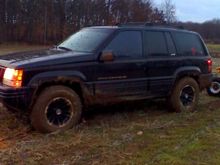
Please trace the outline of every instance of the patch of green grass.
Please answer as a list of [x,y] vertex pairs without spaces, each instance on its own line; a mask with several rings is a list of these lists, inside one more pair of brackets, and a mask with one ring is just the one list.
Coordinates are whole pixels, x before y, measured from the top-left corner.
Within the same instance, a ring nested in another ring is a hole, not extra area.
[[220,44],[207,44],[207,46],[210,52],[220,52]]
[[220,44],[207,44],[208,47],[210,51],[219,52],[220,52]]
[[[145,134],[137,140],[139,144],[143,144],[137,149],[138,151],[136,155],[130,161],[134,164],[147,164],[152,165],[156,164],[165,165],[175,164],[179,165],[198,164],[219,164],[220,160],[217,155],[219,152],[220,142],[218,139],[220,136],[220,119],[219,115],[220,113],[218,109],[213,112],[206,108],[200,102],[199,111],[191,114],[187,113],[183,114],[167,114],[167,116],[159,117],[160,122],[159,123],[163,126],[167,122],[171,120],[173,122],[169,126],[159,129],[146,130]],[[201,97],[207,98],[205,95]]]

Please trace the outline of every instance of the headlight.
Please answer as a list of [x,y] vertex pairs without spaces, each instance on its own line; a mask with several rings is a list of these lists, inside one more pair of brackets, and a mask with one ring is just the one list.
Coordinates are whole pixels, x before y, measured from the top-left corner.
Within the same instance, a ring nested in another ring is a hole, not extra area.
[[3,84],[13,87],[18,88],[22,86],[23,70],[17,70],[9,68],[6,68],[5,72],[4,73],[3,80]]

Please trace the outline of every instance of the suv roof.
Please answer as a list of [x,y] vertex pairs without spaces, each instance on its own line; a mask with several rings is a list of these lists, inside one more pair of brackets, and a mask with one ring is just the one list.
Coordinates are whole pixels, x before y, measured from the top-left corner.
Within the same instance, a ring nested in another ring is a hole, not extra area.
[[174,31],[185,32],[189,33],[198,34],[198,33],[191,31],[185,29],[181,26],[166,24],[161,24],[145,23],[129,23],[125,24],[121,24],[113,26],[92,26],[87,28],[107,29],[152,29],[157,30],[170,31]]

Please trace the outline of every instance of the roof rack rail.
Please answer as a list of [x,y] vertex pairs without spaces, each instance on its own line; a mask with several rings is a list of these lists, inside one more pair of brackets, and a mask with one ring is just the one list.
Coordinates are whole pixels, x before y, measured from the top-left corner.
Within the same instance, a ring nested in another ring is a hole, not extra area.
[[148,22],[144,24],[146,25],[144,26],[155,26],[162,27],[173,28],[180,29],[184,29],[184,26],[180,25],[176,23],[165,23],[167,22],[163,23],[158,22],[154,23],[155,22],[151,23],[153,22]]
[[175,28],[178,29],[183,29],[185,28],[181,25],[180,25],[173,23],[169,23],[171,24],[164,22],[165,23],[157,22],[130,22],[122,24],[118,23],[117,26],[121,27],[134,26],[149,26],[150,28],[150,26],[154,27],[152,26],[161,27]]
[[118,26],[145,26],[145,22],[126,22],[128,23],[124,23],[122,24],[118,23]]

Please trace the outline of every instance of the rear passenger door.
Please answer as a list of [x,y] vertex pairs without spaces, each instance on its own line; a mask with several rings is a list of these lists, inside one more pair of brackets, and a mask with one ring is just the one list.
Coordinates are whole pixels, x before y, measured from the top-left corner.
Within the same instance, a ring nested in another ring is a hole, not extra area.
[[174,80],[174,73],[176,70],[177,66],[180,61],[176,58],[177,53],[176,50],[172,37],[170,33],[165,31],[145,31],[144,34],[144,53],[146,57],[147,55],[146,70],[146,76],[148,77],[149,85],[149,89],[150,95],[161,96],[162,96],[166,95],[171,88],[172,84]]

